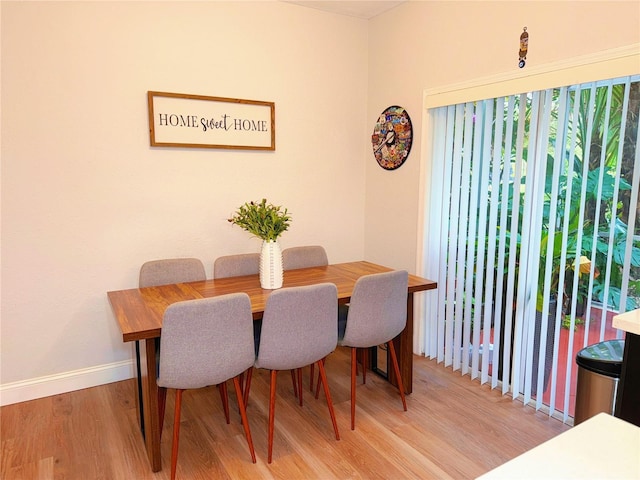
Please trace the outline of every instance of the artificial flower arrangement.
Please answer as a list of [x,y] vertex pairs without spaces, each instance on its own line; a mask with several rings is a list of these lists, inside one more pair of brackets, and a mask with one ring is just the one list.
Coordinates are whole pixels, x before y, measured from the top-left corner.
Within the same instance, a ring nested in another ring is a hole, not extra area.
[[287,208],[269,203],[264,198],[259,202],[248,202],[239,207],[232,217],[228,219],[229,222],[240,227],[255,236],[265,241],[274,241],[288,229],[291,221],[291,217],[288,212]]

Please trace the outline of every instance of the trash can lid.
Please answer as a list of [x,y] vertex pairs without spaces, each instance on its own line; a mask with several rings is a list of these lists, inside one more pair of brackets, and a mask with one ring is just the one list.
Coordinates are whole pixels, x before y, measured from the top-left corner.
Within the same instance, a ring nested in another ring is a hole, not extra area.
[[576,363],[580,366],[600,374],[613,377],[619,377],[621,373],[624,345],[624,339],[618,339],[616,340],[608,340],[588,346],[579,351],[576,356]]

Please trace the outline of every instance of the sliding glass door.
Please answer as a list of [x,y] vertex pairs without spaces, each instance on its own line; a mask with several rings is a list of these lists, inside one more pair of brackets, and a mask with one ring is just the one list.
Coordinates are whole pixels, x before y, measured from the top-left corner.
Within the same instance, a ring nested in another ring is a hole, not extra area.
[[438,279],[438,294],[426,300],[425,354],[516,397],[563,413],[565,420],[572,414],[576,351],[583,346],[620,335],[611,328],[611,314],[640,307],[640,226],[637,220],[640,153],[638,146],[638,118],[640,114],[640,77],[629,77],[602,82],[552,89],[437,108],[428,112],[434,128],[429,212],[424,234],[429,260],[423,275]]

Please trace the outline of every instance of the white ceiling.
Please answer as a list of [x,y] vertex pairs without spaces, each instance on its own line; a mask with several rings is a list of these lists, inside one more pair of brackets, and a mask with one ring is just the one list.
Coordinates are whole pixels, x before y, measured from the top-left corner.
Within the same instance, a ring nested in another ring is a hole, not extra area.
[[376,0],[368,1],[364,0],[348,1],[337,0],[321,1],[306,0],[294,1],[284,0],[284,2],[321,10],[328,12],[366,19],[372,18],[408,0],[396,1],[380,1]]

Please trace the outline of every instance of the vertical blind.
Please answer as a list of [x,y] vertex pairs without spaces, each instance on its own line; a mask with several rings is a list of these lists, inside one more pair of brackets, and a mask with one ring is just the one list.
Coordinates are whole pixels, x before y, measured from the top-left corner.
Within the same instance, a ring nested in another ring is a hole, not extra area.
[[640,151],[637,147],[640,106],[639,77],[626,78],[533,92],[431,109],[427,113],[433,126],[431,161],[432,167],[428,217],[423,235],[426,262],[421,275],[438,280],[437,294],[424,298],[425,323],[419,345],[426,355],[485,383],[541,408],[545,392],[550,414],[561,410],[566,421],[570,411],[571,381],[575,382],[574,349],[611,336],[610,314],[640,307],[640,237],[637,224]]

